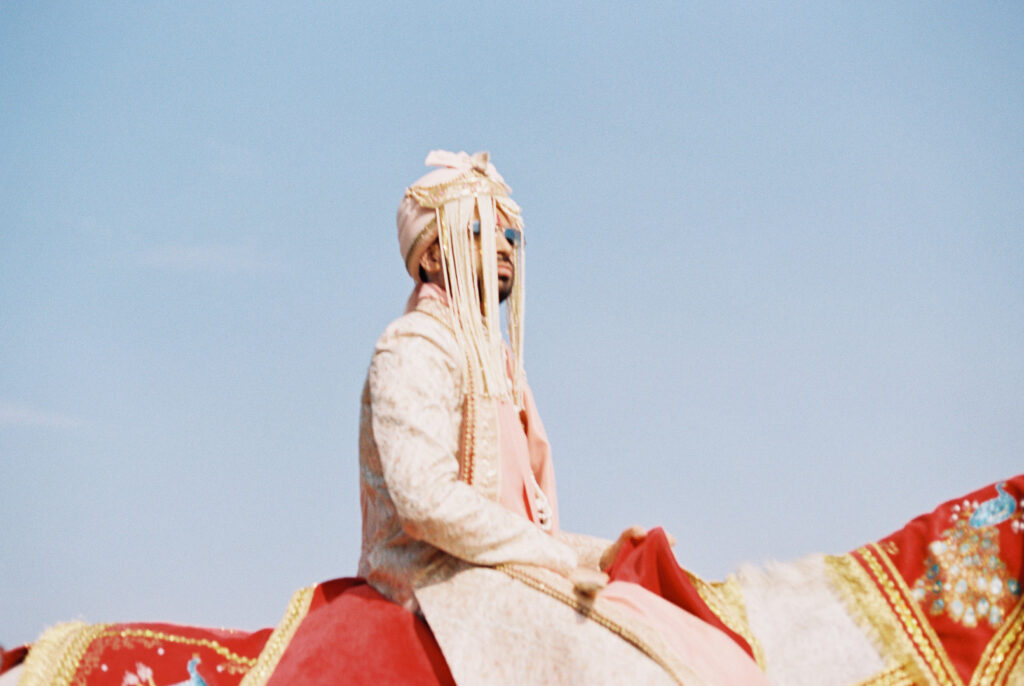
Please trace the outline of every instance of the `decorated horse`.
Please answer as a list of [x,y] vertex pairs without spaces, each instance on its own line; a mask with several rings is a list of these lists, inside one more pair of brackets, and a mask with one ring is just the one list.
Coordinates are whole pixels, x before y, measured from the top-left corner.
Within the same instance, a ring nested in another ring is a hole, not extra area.
[[[612,579],[637,582],[720,629],[758,662],[772,684],[783,686],[993,686],[1024,685],[1024,474],[945,503],[884,538],[842,555],[813,555],[795,562],[743,567],[722,582],[706,582],[677,565],[666,534],[657,528],[640,542],[623,545],[608,572]],[[423,684],[430,686],[455,684],[440,649],[422,618],[387,600],[361,579],[344,577],[298,590],[293,596],[278,627],[249,632],[150,623],[96,624],[70,622],[50,628],[34,644],[4,653],[0,668],[0,686],[238,686]],[[578,611],[588,613],[588,604],[580,601]]]

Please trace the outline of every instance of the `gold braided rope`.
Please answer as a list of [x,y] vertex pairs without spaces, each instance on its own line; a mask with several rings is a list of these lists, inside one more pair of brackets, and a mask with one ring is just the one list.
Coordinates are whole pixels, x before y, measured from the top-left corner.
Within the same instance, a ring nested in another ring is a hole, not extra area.
[[958,673],[951,663],[936,633],[923,614],[918,604],[912,600],[912,595],[895,566],[878,544],[873,543],[861,549],[862,555],[872,569],[874,576],[880,580],[891,604],[900,616],[918,648],[924,656],[933,672],[943,685],[947,683],[959,686],[963,683]]
[[855,686],[917,686],[917,683],[902,665],[897,665],[882,672],[857,683]]
[[699,686],[696,675],[689,673],[685,683],[675,667],[639,635],[595,609],[592,604],[582,602],[578,597],[564,592],[512,565],[501,564],[494,567],[512,578],[571,607],[583,616],[593,621],[617,635],[635,647],[660,666],[681,686]]
[[302,588],[295,592],[292,597],[281,621],[269,638],[254,666],[240,682],[239,686],[264,686],[267,682],[279,663],[282,656],[302,621],[308,613],[316,585]]
[[998,677],[1003,680],[999,683],[1004,683],[1008,685],[1015,685],[1024,684],[1024,657],[1024,639],[1018,638],[1006,655],[1003,669]]
[[96,638],[119,636],[126,638],[136,638],[156,640],[179,644],[205,647],[213,651],[227,661],[250,667],[256,663],[256,659],[244,656],[234,652],[214,640],[186,637],[148,629],[137,629],[127,628],[103,631]]
[[[1004,684],[1024,683],[1024,661],[1017,665],[1018,669],[1014,670],[1014,666],[1020,659],[1024,646],[1024,598],[1022,598],[1007,616],[1003,624],[985,649],[979,662],[983,669],[976,671],[969,686],[994,686]],[[1009,680],[1011,676],[1016,677],[1013,683]]]
[[845,604],[849,614],[873,643],[886,662],[904,665],[917,684],[935,683],[927,678],[928,669],[897,617],[868,573],[851,554],[838,556],[825,556],[825,562],[831,583]]

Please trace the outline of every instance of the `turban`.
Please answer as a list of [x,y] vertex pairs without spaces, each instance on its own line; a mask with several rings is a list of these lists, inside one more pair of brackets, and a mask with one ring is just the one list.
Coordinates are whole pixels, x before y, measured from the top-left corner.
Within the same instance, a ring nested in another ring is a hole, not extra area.
[[426,174],[408,188],[398,208],[397,217],[399,247],[408,273],[419,282],[419,260],[438,234],[437,208],[459,197],[492,196],[503,214],[516,228],[521,228],[519,207],[508,197],[510,189],[489,159],[489,152],[480,152],[470,155],[464,152],[454,153],[442,150],[434,150],[429,153],[425,161],[426,166],[442,167]]
[[[397,211],[399,249],[407,270],[414,280],[420,281],[420,259],[434,241],[439,241],[444,285],[448,298],[452,330],[467,354],[468,374],[486,395],[496,398],[510,391],[517,402],[522,402],[522,351],[524,296],[524,248],[522,242],[515,250],[515,279],[506,310],[512,357],[506,361],[500,328],[495,230],[499,216],[510,226],[522,230],[520,207],[508,196],[511,190],[490,160],[487,151],[472,154],[433,150],[425,160],[427,166],[438,167],[407,188]],[[480,223],[479,238],[475,239],[471,225],[476,219]],[[512,388],[508,388],[508,369],[511,368]]]

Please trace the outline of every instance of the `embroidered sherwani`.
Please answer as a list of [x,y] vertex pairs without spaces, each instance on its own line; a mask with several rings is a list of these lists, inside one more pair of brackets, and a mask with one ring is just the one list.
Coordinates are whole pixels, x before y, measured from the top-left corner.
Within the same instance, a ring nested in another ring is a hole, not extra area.
[[[550,533],[499,503],[501,472],[497,411],[501,399],[476,396],[463,377],[463,355],[447,323],[445,304],[422,296],[416,308],[389,326],[377,344],[363,392],[360,439],[360,464],[363,543],[359,574],[388,598],[422,614],[434,633],[456,680],[461,684],[687,683],[727,683],[699,676],[667,638],[627,605],[599,596],[591,601],[576,596],[566,574],[580,563],[593,566],[608,541],[557,532],[557,514]],[[539,438],[527,428],[538,499],[557,509],[547,445],[527,391],[522,416],[539,430]],[[714,631],[680,610],[693,634]],[[702,634],[698,649],[713,650],[721,646]],[[540,506],[528,497],[527,510]]]

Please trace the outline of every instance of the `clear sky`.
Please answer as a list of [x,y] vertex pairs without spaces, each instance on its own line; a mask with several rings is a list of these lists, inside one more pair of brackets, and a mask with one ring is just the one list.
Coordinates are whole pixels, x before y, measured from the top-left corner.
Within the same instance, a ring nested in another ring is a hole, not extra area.
[[1024,13],[1020,2],[406,3],[0,3],[0,643],[23,643],[57,620],[162,620],[252,629],[277,623],[294,588],[355,572],[359,551],[357,402],[374,340],[402,308],[410,287],[397,252],[393,211],[430,149],[489,150],[524,209],[528,241],[527,368],[554,448],[564,528],[613,537],[626,524],[663,525],[676,536],[678,559],[699,574],[720,578],[741,562],[847,550],[885,535],[941,501],[1024,470]]

